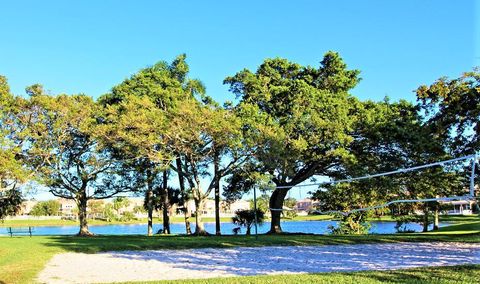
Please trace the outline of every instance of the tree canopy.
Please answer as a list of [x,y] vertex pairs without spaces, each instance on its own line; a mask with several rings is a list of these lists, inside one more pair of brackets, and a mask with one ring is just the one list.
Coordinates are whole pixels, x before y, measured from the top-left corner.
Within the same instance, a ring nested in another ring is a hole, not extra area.
[[113,197],[116,193],[131,191],[130,180],[125,177],[121,162],[113,156],[99,134],[99,108],[92,98],[85,95],[67,95],[51,96],[40,92],[31,94],[30,102],[29,115],[36,118],[35,123],[30,126],[28,137],[31,156],[30,162],[36,170],[36,174],[43,184],[47,186],[52,194],[58,197],[75,200],[79,208],[80,230],[79,235],[89,235],[86,214],[87,200],[92,199],[103,199]]
[[429,86],[425,85],[420,86],[417,90],[417,97],[420,105],[425,113],[425,117],[429,124],[433,126],[435,133],[448,143],[448,147],[457,155],[462,155],[479,151],[480,147],[480,74],[476,68],[474,71],[464,73],[461,77],[453,79],[442,77]]
[[[254,73],[245,69],[231,77],[227,77],[223,83],[230,85],[230,90],[240,98],[239,108],[246,109],[248,114],[255,114],[255,121],[250,118],[247,122],[256,122],[245,125],[248,132],[252,127],[257,134],[256,141],[259,144],[252,149],[257,163],[255,166],[257,171],[270,175],[272,181],[277,187],[270,198],[270,208],[281,209],[286,194],[291,187],[311,178],[315,175],[329,175],[340,162],[351,157],[347,148],[353,139],[350,134],[355,117],[351,115],[351,103],[353,99],[347,92],[360,81],[358,70],[348,70],[346,65],[336,52],[327,52],[318,68],[304,66],[279,58],[265,60]],[[280,219],[280,211],[272,211],[271,233],[281,232]]]

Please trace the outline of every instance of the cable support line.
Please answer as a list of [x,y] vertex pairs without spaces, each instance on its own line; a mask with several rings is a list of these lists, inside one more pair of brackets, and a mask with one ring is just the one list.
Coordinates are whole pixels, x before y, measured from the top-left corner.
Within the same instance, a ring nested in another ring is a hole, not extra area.
[[477,158],[475,154],[471,155],[442,161],[408,168],[403,169],[370,175],[368,175],[346,179],[337,180],[306,184],[302,184],[287,186],[277,186],[274,188],[278,189],[298,187],[318,186],[330,184],[334,184],[361,180],[379,177],[382,176],[386,176],[395,174],[409,172],[421,169],[437,166],[441,166],[447,163],[475,158]]

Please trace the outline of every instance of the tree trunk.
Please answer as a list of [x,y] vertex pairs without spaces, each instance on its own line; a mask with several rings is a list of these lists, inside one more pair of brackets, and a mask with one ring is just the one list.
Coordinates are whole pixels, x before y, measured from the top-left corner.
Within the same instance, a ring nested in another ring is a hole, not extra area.
[[428,215],[429,211],[428,212],[428,207],[429,206],[425,205],[424,210],[424,217],[423,228],[423,232],[428,232],[428,225],[429,219]]
[[191,229],[191,225],[190,220],[189,220],[191,216],[191,212],[189,210],[187,203],[185,203],[184,208],[184,216],[186,232],[187,235],[191,235],[192,233]]
[[194,198],[195,206],[195,218],[196,222],[195,235],[208,235],[204,227],[204,224],[202,220],[203,203],[203,199],[199,198]]
[[[282,209],[283,207],[284,200],[288,191],[291,188],[284,188],[278,189],[278,188],[273,191],[273,192],[270,198],[269,205],[270,208],[279,209]],[[279,211],[275,210],[271,210],[271,228],[268,234],[275,234],[282,233],[281,224],[280,225],[282,211],[280,210]]]
[[251,225],[247,225],[246,230],[246,235],[251,235]]
[[168,188],[168,173],[166,169],[163,173],[163,190],[162,197],[163,225],[163,233],[166,234],[170,234],[170,230],[169,211],[170,203],[169,205]]
[[87,203],[88,199],[87,198],[85,190],[84,192],[79,195],[76,201],[77,202],[78,210],[79,221],[80,225],[80,229],[79,231],[78,236],[93,236],[94,234],[90,232],[88,228],[87,217]]
[[434,219],[433,230],[435,231],[439,229],[439,207],[437,203],[435,206],[434,215]]
[[219,168],[220,166],[219,155],[218,151],[215,151],[214,156],[213,162],[214,164],[214,181],[215,209],[215,231],[216,235],[221,235],[220,213],[220,172]]
[[152,236],[153,234],[153,193],[151,189],[148,189],[146,197],[147,213],[148,224],[147,225],[147,232],[148,236]]
[[220,183],[216,182],[215,189],[215,227],[216,235],[221,235],[221,231],[220,214],[220,201],[219,184]]
[[184,207],[184,211],[183,209],[185,222],[186,234],[188,235],[192,234],[191,229],[189,218],[190,218],[190,213],[188,209],[187,202],[188,201],[186,197],[187,195],[185,191],[185,186],[182,166],[182,162],[180,158],[177,158],[176,160],[177,172],[179,180],[179,184],[181,193],[183,197]]
[[148,168],[146,172],[147,177],[146,182],[147,190],[145,198],[146,203],[145,201],[147,212],[147,235],[152,237],[153,233],[153,214],[154,206],[153,201],[154,197],[153,188],[153,177],[151,172]]

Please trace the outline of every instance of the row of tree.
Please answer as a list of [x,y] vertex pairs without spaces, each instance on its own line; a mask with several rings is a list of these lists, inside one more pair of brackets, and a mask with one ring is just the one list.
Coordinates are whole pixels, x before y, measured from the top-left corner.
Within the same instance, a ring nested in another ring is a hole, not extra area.
[[[114,220],[124,221],[129,221],[135,218],[134,213],[145,213],[143,206],[137,206],[133,207],[132,211],[123,210],[130,205],[130,201],[124,197],[115,197],[111,203],[105,203],[101,200],[90,200],[88,203],[88,214],[94,219],[99,218],[110,222]],[[70,218],[69,214],[78,215],[78,209],[74,208],[66,212],[62,208],[61,203],[57,200],[49,200],[45,201],[39,201],[34,205],[28,214],[30,215],[39,217],[44,216],[61,216],[65,218]]]
[[[164,232],[169,233],[169,208],[173,202],[183,209],[187,234],[191,234],[189,211],[186,207],[186,201],[193,198],[195,205],[195,234],[206,234],[202,220],[203,203],[213,192],[216,200],[216,233],[220,234],[219,209],[221,182],[226,199],[235,200],[256,186],[270,193],[271,225],[270,233],[282,233],[280,218],[286,195],[295,185],[319,176],[334,178],[349,177],[410,166],[474,152],[479,147],[480,119],[479,73],[472,72],[454,80],[442,78],[430,86],[421,86],[417,91],[420,104],[414,105],[405,101],[391,102],[387,99],[381,102],[361,101],[348,93],[360,80],[358,70],[350,70],[336,52],[327,52],[318,67],[304,66],[279,58],[265,60],[255,72],[245,69],[223,80],[236,96],[236,103],[228,102],[222,106],[209,97],[201,81],[189,78],[185,54],[170,63],[163,61],[139,71],[96,100],[86,95],[49,95],[39,84],[26,88],[28,98],[11,95],[6,79],[0,76],[0,122],[2,134],[0,142],[0,177],[3,195],[0,206],[2,215],[11,213],[20,198],[18,186],[30,180],[43,184],[56,196],[75,200],[79,209],[80,235],[89,235],[86,210],[88,200],[109,198],[121,193],[145,194],[145,207],[148,213],[148,234],[152,234],[153,210],[163,209]],[[440,168],[393,179],[384,179],[333,186],[319,191],[314,195],[322,200],[325,208],[346,209],[367,205],[403,195],[427,196],[448,194],[453,190],[461,190],[461,174]],[[168,184],[174,177],[179,187],[175,189]]]

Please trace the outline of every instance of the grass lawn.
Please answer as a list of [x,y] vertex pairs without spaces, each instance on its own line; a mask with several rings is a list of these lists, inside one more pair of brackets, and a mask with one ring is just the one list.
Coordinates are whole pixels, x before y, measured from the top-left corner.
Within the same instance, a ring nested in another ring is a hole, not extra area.
[[[254,236],[217,236],[200,237],[178,236],[156,236],[152,237],[140,236],[98,236],[90,238],[82,238],[71,236],[45,236],[23,237],[0,237],[0,282],[11,283],[31,283],[37,274],[54,254],[68,251],[92,253],[103,251],[120,250],[171,249],[217,247],[288,245],[316,245],[368,243],[437,241],[454,242],[480,242],[480,221],[471,221],[443,228],[439,231],[431,233],[384,235],[346,236],[311,235],[282,235],[278,236],[260,235],[257,240]],[[405,273],[411,280],[420,279],[425,279],[433,275],[446,275],[462,282],[470,282],[472,276],[477,280],[480,272],[480,266],[473,266],[469,267],[432,269],[430,268],[397,272],[370,272],[339,274],[334,273],[322,274],[311,274],[299,276],[266,276],[251,278],[220,279],[210,280],[222,283],[269,283],[285,283],[293,281],[309,282],[346,283],[370,281],[364,283],[374,283],[382,277],[392,277],[391,280],[403,279],[400,273]],[[468,275],[461,276],[468,269]],[[458,277],[452,277],[458,273]]]
[[282,218],[282,220],[287,221],[317,221],[330,220],[334,220],[335,218],[335,216],[331,215],[309,215],[305,216],[298,216],[291,218]]
[[440,267],[424,268],[419,268],[402,270],[386,271],[373,271],[342,273],[301,274],[289,275],[236,277],[193,280],[161,281],[145,282],[125,282],[128,283],[185,283],[191,284],[212,283],[226,284],[235,283],[241,284],[254,283],[270,284],[295,283],[324,283],[341,284],[364,283],[368,284],[379,283],[429,283],[433,284],[442,283],[478,283],[480,275],[480,265],[467,265],[463,266]]

